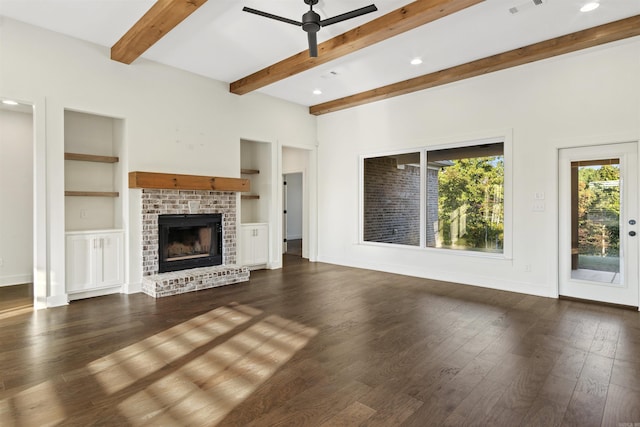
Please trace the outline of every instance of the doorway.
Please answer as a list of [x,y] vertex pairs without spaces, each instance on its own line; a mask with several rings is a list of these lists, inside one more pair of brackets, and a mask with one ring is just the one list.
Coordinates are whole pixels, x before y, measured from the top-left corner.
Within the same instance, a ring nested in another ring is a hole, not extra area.
[[0,234],[0,310],[0,317],[32,309],[34,300],[33,272],[34,268],[34,114],[32,105],[2,98],[0,104]]
[[300,172],[296,173],[283,174],[283,230],[284,240],[283,253],[302,257],[303,231],[303,174]]
[[317,242],[315,208],[315,176],[316,172],[315,165],[315,150],[287,146],[283,146],[281,153],[281,185],[286,181],[288,185],[282,185],[280,205],[282,216],[281,232],[280,237],[283,265],[290,265],[301,260],[308,260],[315,261],[316,253],[315,242]]
[[638,204],[637,143],[622,143],[606,145],[563,149],[559,151],[559,233],[559,295],[574,298],[634,307],[638,308],[638,230]]

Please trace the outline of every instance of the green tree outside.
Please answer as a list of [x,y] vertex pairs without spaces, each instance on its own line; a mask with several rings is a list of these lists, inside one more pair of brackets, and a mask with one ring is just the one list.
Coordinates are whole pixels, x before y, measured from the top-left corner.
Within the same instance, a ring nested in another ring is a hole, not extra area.
[[604,165],[602,166],[594,166],[580,167],[578,171],[578,247],[580,255],[607,257],[608,256],[619,257],[620,244],[619,235],[620,197],[619,179],[620,175],[619,165]]
[[440,246],[445,247],[485,251],[501,251],[503,247],[504,235],[504,160],[503,155],[452,160],[453,165],[442,168],[438,175],[439,203],[438,223]]

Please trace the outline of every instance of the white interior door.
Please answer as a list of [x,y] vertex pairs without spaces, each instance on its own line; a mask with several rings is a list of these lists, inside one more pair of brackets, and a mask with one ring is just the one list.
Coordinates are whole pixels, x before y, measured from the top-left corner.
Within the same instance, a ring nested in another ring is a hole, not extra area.
[[639,307],[638,270],[638,205],[637,142],[596,146],[562,149],[559,153],[559,257],[559,295],[569,297]]

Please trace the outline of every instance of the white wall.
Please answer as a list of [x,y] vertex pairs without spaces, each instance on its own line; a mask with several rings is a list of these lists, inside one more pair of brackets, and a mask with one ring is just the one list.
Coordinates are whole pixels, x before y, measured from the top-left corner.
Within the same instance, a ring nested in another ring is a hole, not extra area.
[[[0,49],[2,56],[0,67],[0,95],[26,100],[46,100],[46,112],[38,117],[46,123],[46,165],[48,246],[48,305],[57,305],[67,302],[64,287],[64,159],[64,110],[69,109],[124,119],[124,146],[121,161],[124,171],[136,170],[234,177],[240,177],[240,138],[315,147],[316,121],[306,108],[256,93],[240,97],[229,93],[227,84],[140,59],[129,65],[110,61],[108,48],[84,42],[9,19],[0,17]],[[123,225],[129,232],[129,290],[134,292],[141,276],[139,265],[140,261],[139,217],[135,210],[140,192],[134,190],[122,195],[124,208],[129,210],[128,220]]]
[[33,256],[33,214],[33,114],[7,110],[0,108],[0,286],[32,282]]
[[[631,39],[403,96],[321,116],[318,121],[318,194],[319,260],[329,262],[549,296],[557,295],[557,151],[559,147],[638,140],[640,136],[640,38]],[[384,247],[359,244],[359,155],[459,141],[500,133],[513,136],[513,230],[511,259],[490,259],[435,250]],[[545,192],[545,212],[532,212],[535,192]]]

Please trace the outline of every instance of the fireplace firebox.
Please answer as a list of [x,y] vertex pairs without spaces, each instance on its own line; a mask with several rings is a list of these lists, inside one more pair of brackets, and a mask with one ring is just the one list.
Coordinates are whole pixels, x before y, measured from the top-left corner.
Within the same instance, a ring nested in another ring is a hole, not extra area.
[[222,264],[222,214],[183,214],[181,215],[158,215],[159,270],[160,273]]

